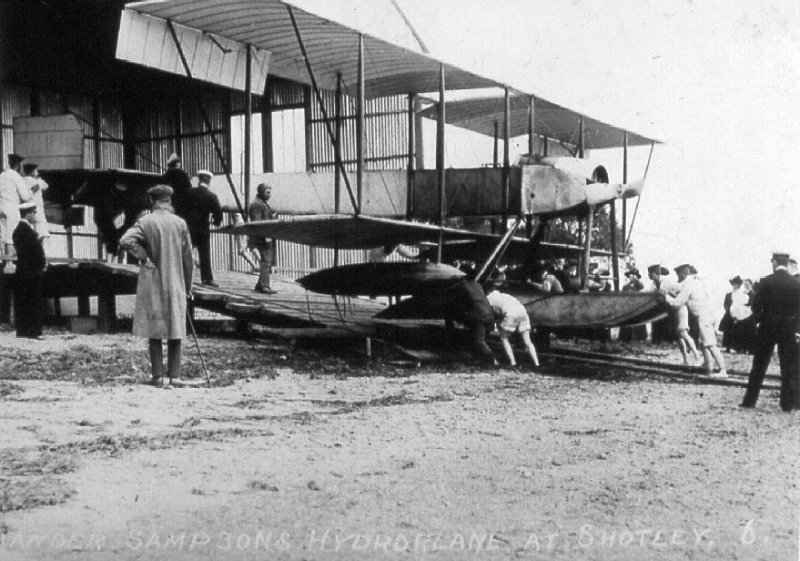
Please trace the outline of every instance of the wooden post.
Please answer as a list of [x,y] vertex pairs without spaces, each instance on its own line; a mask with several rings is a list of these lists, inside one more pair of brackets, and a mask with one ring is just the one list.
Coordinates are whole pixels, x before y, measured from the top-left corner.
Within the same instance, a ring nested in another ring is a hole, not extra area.
[[619,251],[617,241],[617,229],[616,206],[616,201],[610,201],[610,218],[611,240],[612,264],[612,270],[614,278],[613,284],[615,292],[620,290]]
[[[334,164],[335,170],[334,193],[334,211],[337,215],[341,210],[340,204],[341,192],[341,179],[342,175],[340,171],[343,167],[341,152],[342,148],[342,128],[343,106],[343,81],[341,72],[338,72],[335,96],[334,111],[335,128],[334,129]],[[333,266],[338,268],[340,257],[337,237],[334,242]]]
[[342,74],[338,71],[337,76],[334,109],[334,130],[335,134],[334,141],[335,142],[334,149],[335,174],[334,189],[334,213],[340,213],[341,179],[340,169],[342,164],[341,159],[342,119],[343,104],[342,103],[342,81]]
[[[266,173],[274,173],[273,139],[272,132],[272,88],[271,83],[267,81],[261,102],[262,141],[262,147],[263,169]],[[247,221],[249,217],[245,216],[243,220]]]
[[591,252],[591,236],[593,224],[593,219],[595,210],[595,206],[589,206],[587,217],[587,221],[583,259],[581,275],[581,288],[585,289],[588,278]]
[[363,183],[365,148],[364,143],[365,95],[364,72],[364,43],[363,34],[359,33],[358,54],[358,102],[356,127],[357,143],[357,197],[358,215],[362,208]]
[[6,262],[3,262],[0,268],[0,323],[9,323],[11,318],[12,296],[12,290],[11,285],[12,283],[11,276],[4,272]]
[[414,118],[415,122],[415,136],[414,140],[415,156],[415,170],[421,170],[425,169],[424,147],[423,134],[423,119],[421,115],[422,103],[419,96],[415,96]]
[[529,98],[528,127],[528,154],[532,156],[535,152],[535,97],[531,95]]
[[495,168],[499,167],[499,129],[498,122],[495,120],[493,123],[493,167]]
[[[440,64],[439,81],[439,109],[437,125],[436,150],[436,158],[437,180],[439,200],[439,226],[444,228],[446,211],[445,190],[446,175],[445,168],[445,155],[444,151],[446,108],[445,103],[445,77],[444,64]],[[440,230],[437,248],[437,263],[441,263],[444,238],[442,229]]]
[[[314,92],[322,115],[328,137],[331,143],[335,146],[335,138],[321,94],[317,84],[315,75],[306,51],[305,44],[300,33],[294,13],[291,5],[287,5],[286,8],[292,22],[293,27],[311,83]],[[345,183],[352,206],[356,215],[360,214],[360,207],[354,194],[345,169],[342,166],[340,169]]]
[[416,124],[415,113],[416,97],[413,93],[408,95],[408,133],[407,145],[408,149],[407,178],[407,192],[406,219],[410,221],[414,212],[414,196],[415,152]]
[[98,296],[98,330],[103,333],[112,333],[116,328],[116,299],[115,288],[110,288],[107,290],[101,290]]
[[582,114],[579,119],[579,137],[578,152],[579,158],[585,158],[585,129],[584,118]]
[[502,206],[503,210],[502,217],[502,231],[505,232],[508,230],[509,204],[510,187],[509,183],[510,177],[510,91],[508,85],[504,89],[504,150],[502,176]]
[[[92,103],[92,124],[94,135],[93,143],[94,155],[94,169],[102,169],[102,151],[100,139],[102,125],[101,124],[101,102],[99,98],[93,96]],[[103,260],[103,244],[99,233],[96,238],[97,246],[96,256],[98,260]]]
[[252,120],[252,51],[250,45],[246,45],[245,92],[244,139],[244,158],[243,181],[244,191],[243,212],[248,208],[250,198],[251,152],[252,138],[251,140]]
[[314,152],[312,118],[312,89],[309,85],[303,88],[304,98],[303,97],[304,105],[304,125],[305,149],[306,171],[310,172],[314,170],[312,166],[314,158],[313,156]]
[[[627,228],[627,199],[623,199],[622,216],[622,245],[623,251],[627,254],[628,249]],[[628,133],[626,130],[623,135],[623,184],[627,183],[628,171]]]

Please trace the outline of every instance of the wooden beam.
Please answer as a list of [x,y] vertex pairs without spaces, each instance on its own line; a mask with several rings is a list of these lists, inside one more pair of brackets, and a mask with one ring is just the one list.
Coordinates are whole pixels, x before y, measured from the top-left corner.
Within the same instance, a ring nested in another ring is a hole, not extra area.
[[414,209],[414,191],[415,155],[416,125],[415,113],[416,99],[416,94],[409,94],[408,99],[408,137],[407,141],[408,153],[408,161],[407,168],[408,172],[407,181],[407,190],[406,197],[407,201],[406,210],[406,219],[410,220],[413,215]]
[[495,168],[499,167],[499,126],[497,120],[493,121],[493,167]]
[[611,240],[612,263],[613,281],[614,290],[619,292],[620,286],[619,253],[618,249],[617,238],[616,202],[612,201],[610,204],[610,218]]
[[422,101],[419,96],[415,96],[414,118],[415,120],[415,136],[414,140],[415,150],[415,170],[421,170],[425,169],[425,156],[423,136],[424,132],[423,127],[423,119],[421,115]]
[[528,154],[533,155],[535,151],[535,97],[531,95],[529,98],[528,123]]
[[581,275],[581,288],[585,290],[588,278],[591,253],[591,235],[593,226],[593,222],[595,210],[595,206],[589,206],[587,215],[583,259]]
[[[244,165],[243,176],[244,196],[243,211],[248,208],[250,200],[250,177],[252,169],[251,162],[251,149],[252,141],[251,137],[252,119],[252,52],[250,44],[246,45],[245,80],[245,104],[244,127]],[[244,211],[242,215],[247,214]]]
[[356,132],[357,137],[356,141],[357,147],[357,198],[359,211],[362,207],[363,185],[363,178],[365,162],[365,144],[364,140],[365,130],[365,95],[364,72],[364,43],[363,34],[359,33],[358,54],[358,74],[357,76],[358,88]]
[[510,161],[510,91],[508,85],[504,89],[504,150],[502,180],[503,185],[502,196],[502,208],[503,210],[502,217],[503,222],[501,231],[505,232],[508,230],[509,204],[509,192],[510,188],[509,181],[510,169],[509,171]]
[[[239,212],[244,216],[245,212],[237,192],[230,174],[230,168],[217,140],[209,117],[201,98],[199,105],[200,111],[207,131],[211,139],[217,157],[222,166],[225,175]],[[193,79],[192,73],[181,44],[178,38],[172,22],[168,20],[167,25],[178,53],[185,72],[188,78]]]
[[[440,64],[439,75],[439,96],[436,145],[436,160],[437,180],[439,199],[439,224],[442,228],[445,223],[446,210],[445,193],[446,178],[445,165],[445,152],[444,154],[446,112],[445,95],[445,75],[444,64]],[[437,263],[441,263],[443,242],[443,231],[440,231],[437,248]]]
[[[305,45],[296,22],[292,6],[286,5],[293,27],[312,85],[316,98],[324,119],[326,129],[330,142],[335,146],[335,138],[321,94],[317,84],[316,78],[310,63]],[[360,207],[355,197],[346,172],[342,164],[340,168],[350,199],[355,214],[360,214]]]
[[[261,102],[262,141],[262,160],[264,172],[269,173],[274,172],[273,140],[272,131],[272,84],[268,79]],[[247,221],[248,217],[243,217]]]
[[341,157],[343,105],[343,81],[341,72],[338,71],[335,95],[334,112],[334,133],[334,158],[335,168],[334,191],[334,211],[336,214],[340,213],[341,181],[341,175],[340,170],[342,166]]
[[[623,251],[627,252],[628,247],[627,230],[627,199],[623,199],[622,216],[622,243]],[[623,184],[627,183],[628,171],[628,132],[624,130],[623,137]]]

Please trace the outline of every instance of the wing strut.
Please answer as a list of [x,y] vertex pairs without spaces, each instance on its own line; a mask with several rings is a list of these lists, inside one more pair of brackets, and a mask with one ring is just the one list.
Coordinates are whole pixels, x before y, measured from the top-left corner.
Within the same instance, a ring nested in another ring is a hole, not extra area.
[[493,251],[475,275],[475,280],[480,283],[484,282],[492,273],[508,247],[514,234],[523,221],[523,216],[518,216],[514,224],[502,237]]
[[300,47],[309,77],[312,83],[312,88],[323,116],[323,121],[330,141],[334,147],[334,154],[335,160],[344,179],[350,200],[355,214],[359,215],[361,209],[354,196],[350,181],[342,161],[339,144],[336,142],[336,138],[331,128],[330,122],[309,58],[293,12],[292,6],[286,5],[287,9]]
[[[234,198],[235,202],[240,213],[245,220],[247,215],[244,209],[237,193],[231,177],[227,163],[216,138],[209,118],[201,99],[199,104],[202,117],[206,128],[211,138],[217,157],[221,163],[228,183]],[[193,76],[184,52],[171,21],[167,19],[167,25],[181,60],[183,66],[188,78],[193,79]]]

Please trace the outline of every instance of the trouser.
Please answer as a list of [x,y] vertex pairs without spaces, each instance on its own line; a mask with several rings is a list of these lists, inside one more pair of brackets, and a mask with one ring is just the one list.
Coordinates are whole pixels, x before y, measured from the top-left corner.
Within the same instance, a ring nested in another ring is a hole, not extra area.
[[14,286],[13,303],[16,332],[17,337],[38,337],[42,335],[43,327],[43,275],[16,275]]
[[492,364],[495,358],[490,348],[486,342],[486,338],[487,330],[490,326],[481,322],[473,321],[468,326],[472,352],[475,357],[482,363]]
[[[170,380],[175,379],[180,377],[182,339],[168,339],[167,375]],[[151,366],[152,378],[157,380],[163,377],[163,348],[161,339],[149,339],[149,353],[151,361]]]
[[748,385],[743,401],[744,405],[755,406],[775,346],[777,343],[781,374],[780,404],[781,410],[788,411],[794,409],[800,409],[800,382],[798,368],[798,344],[794,337],[795,327],[794,322],[790,321],[778,322],[765,322],[759,326]]
[[266,288],[271,288],[270,280],[272,263],[272,245],[269,244],[265,246],[257,246],[256,249],[259,253],[259,276],[256,287]]
[[197,248],[199,257],[201,282],[213,281],[213,274],[211,264],[211,257],[210,236],[209,232],[200,232],[192,235],[192,244]]

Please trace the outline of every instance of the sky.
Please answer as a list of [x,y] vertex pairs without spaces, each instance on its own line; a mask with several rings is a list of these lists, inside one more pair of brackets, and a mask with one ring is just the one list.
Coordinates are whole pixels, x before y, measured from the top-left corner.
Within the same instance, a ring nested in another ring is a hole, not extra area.
[[[800,147],[800,1],[688,0],[563,0],[396,0],[431,52],[436,57],[607,122],[664,141],[654,151],[631,239],[639,265],[661,262],[670,268],[684,262],[694,263],[721,301],[730,276],[757,277],[770,273],[769,257],[774,248],[800,255],[800,175],[797,164]],[[334,9],[358,28],[396,43],[413,44],[413,39],[398,19],[384,16],[393,7],[390,0],[366,2],[350,0],[344,9],[335,2],[305,0],[307,5],[316,4],[317,12]],[[478,163],[491,161],[491,140],[468,141],[451,150],[462,157],[474,154]],[[622,151],[596,151],[591,157],[609,168],[612,182],[621,181]],[[643,175],[650,148],[631,149],[628,178],[634,179]]]

